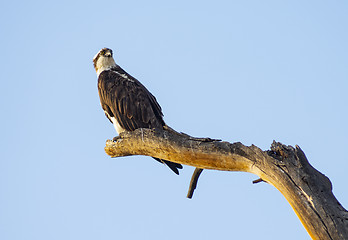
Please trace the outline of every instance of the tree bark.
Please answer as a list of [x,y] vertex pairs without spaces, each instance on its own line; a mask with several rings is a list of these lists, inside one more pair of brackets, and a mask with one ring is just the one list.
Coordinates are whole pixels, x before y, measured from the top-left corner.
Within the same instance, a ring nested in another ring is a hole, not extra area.
[[269,151],[264,151],[253,145],[248,147],[239,142],[233,143],[205,138],[194,138],[188,135],[176,132],[169,128],[163,131],[156,131],[149,129],[137,129],[136,131],[123,133],[113,141],[107,140],[105,149],[106,153],[112,157],[116,157],[132,155],[144,155],[172,161],[181,164],[193,166],[202,169],[210,169],[228,171],[239,171],[252,173],[257,175],[264,181],[272,185],[280,191],[290,204],[306,229],[312,239],[348,239],[348,213],[341,205],[332,193],[332,186],[329,179],[310,165],[304,153],[299,146],[294,147],[285,145],[274,141]]

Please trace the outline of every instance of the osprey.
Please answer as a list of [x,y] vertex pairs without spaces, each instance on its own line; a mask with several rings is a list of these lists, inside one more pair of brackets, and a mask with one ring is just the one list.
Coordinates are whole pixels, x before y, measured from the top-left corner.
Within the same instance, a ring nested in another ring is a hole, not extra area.
[[[133,131],[139,128],[152,128],[162,130],[165,125],[161,108],[156,99],[139,81],[130,75],[114,62],[112,49],[102,48],[93,59],[94,67],[98,76],[98,90],[101,104],[106,116],[114,126],[118,134],[125,131]],[[179,174],[178,169],[182,169],[182,165],[165,160],[154,158],[158,161],[165,164],[173,171],[177,174]]]

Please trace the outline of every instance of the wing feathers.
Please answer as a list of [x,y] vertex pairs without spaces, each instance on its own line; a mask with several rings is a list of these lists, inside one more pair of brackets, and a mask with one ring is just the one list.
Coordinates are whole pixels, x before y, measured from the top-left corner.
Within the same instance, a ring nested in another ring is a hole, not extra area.
[[[125,72],[124,70],[117,66],[115,69],[107,70],[100,73],[98,80],[98,91],[102,107],[107,114],[106,115],[111,117],[115,117],[120,126],[127,131],[132,131],[138,128],[155,128],[162,129],[165,124],[163,120],[163,113],[155,97],[137,80]],[[165,164],[177,174],[179,174],[178,169],[182,169],[182,165],[174,163],[165,160],[155,159]]]
[[99,95],[104,111],[108,112],[110,116],[115,116],[121,127],[126,130],[131,131],[141,127],[148,128],[161,128],[164,126],[163,115],[160,107],[154,96],[138,81],[129,75],[125,77],[124,71],[119,70],[123,75],[119,74],[115,71],[109,70],[107,71],[103,71],[99,76],[98,83]]

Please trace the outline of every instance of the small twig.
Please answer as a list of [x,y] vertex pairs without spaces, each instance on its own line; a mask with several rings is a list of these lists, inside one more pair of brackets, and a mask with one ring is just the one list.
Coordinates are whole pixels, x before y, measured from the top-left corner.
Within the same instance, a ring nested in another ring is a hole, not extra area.
[[187,196],[187,198],[191,199],[193,195],[194,191],[195,190],[197,185],[198,179],[203,170],[204,169],[198,168],[196,168],[191,178],[190,184]]
[[260,178],[258,179],[257,179],[251,182],[254,184],[256,184],[262,182],[267,182],[265,181],[261,178]]

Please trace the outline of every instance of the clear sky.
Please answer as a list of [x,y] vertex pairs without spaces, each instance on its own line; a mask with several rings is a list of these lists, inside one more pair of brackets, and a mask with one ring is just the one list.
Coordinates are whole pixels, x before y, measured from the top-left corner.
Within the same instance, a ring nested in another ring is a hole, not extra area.
[[92,65],[92,58],[103,47],[113,48],[117,63],[143,83],[156,97],[162,107],[166,122],[175,129],[199,137],[211,137],[233,142],[239,141],[247,145],[255,144],[266,151],[274,140],[293,146],[297,144],[303,149],[312,165],[331,179],[335,195],[344,207],[348,207],[347,177],[348,159],[346,152],[348,144],[348,67],[348,1],[275,1],[268,0],[226,1],[70,1],[1,1],[0,6],[1,89],[0,225],[0,240],[136,239],[310,239],[308,235],[285,199],[276,189],[264,183],[254,185],[250,182],[258,177],[248,173],[204,171],[192,201],[185,198],[193,168],[185,166],[179,177],[149,157],[136,156],[112,159],[104,153],[105,141],[117,135],[112,125],[105,117],[99,102],[96,74]]

